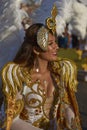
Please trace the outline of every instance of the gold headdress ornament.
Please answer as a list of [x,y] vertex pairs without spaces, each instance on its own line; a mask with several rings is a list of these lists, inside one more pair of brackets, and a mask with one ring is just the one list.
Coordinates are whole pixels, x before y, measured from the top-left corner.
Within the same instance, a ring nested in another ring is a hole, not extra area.
[[39,29],[39,30],[37,34],[37,43],[42,50],[45,51],[47,50],[48,44],[48,33],[49,33],[47,29],[43,26]]
[[54,5],[51,12],[52,17],[48,17],[46,20],[46,24],[49,29],[52,30],[53,34],[55,34],[56,30],[56,24],[55,17],[57,16],[58,12],[58,10],[55,4]]
[[48,17],[46,20],[46,24],[48,28],[47,30],[43,25],[41,28],[40,28],[37,34],[37,43],[43,51],[46,51],[48,46],[48,32],[49,34],[48,29],[52,30],[53,34],[55,34],[56,30],[56,23],[55,18],[57,14],[57,9],[56,5],[54,5],[51,12],[52,17]]

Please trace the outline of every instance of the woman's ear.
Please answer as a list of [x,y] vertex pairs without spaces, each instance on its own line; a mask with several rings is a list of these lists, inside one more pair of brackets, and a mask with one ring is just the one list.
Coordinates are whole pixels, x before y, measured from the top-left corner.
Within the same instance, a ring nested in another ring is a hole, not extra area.
[[37,55],[41,54],[40,53],[34,46],[33,48],[33,52]]

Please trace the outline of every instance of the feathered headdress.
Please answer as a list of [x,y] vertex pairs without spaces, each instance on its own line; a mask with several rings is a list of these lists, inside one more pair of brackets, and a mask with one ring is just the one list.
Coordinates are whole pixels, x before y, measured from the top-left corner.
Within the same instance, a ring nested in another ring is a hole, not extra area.
[[[75,0],[59,0],[54,3],[54,8],[53,6],[52,12],[56,12],[57,13],[52,13],[51,12],[52,16],[51,18],[48,18],[47,22],[48,28],[55,28],[55,30],[58,36],[63,34],[63,33],[65,30],[65,28],[67,24],[69,25],[68,28],[70,33],[74,34],[82,39],[84,39],[86,37],[87,33],[87,7],[83,4]],[[54,26],[55,27],[50,27],[50,26]]]

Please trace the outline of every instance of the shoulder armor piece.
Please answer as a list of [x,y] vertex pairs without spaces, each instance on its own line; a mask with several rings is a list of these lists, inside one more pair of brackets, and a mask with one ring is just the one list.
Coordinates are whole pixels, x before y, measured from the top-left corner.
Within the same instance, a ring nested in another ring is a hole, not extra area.
[[16,64],[12,62],[11,62],[7,64],[6,64],[2,70],[2,74],[1,72],[2,75],[3,87],[4,94],[7,96],[11,96],[9,95],[14,96],[15,96],[16,92],[22,89],[22,85],[21,87],[22,81],[21,79],[22,77],[19,65]]
[[[6,64],[2,70],[2,74],[1,72],[2,76],[3,88],[3,92],[5,96],[7,107],[7,118],[9,118],[11,119],[10,120],[18,115],[18,113],[20,113],[23,108],[24,103],[22,99],[17,99],[16,97],[17,93],[22,91],[23,86],[22,85],[22,75],[20,70],[20,66],[19,65],[12,62],[8,62],[10,63]],[[8,120],[10,119],[8,119],[6,119]]]
[[71,60],[64,58],[58,58],[57,61],[56,61],[52,63],[51,62],[52,67],[52,71],[56,74],[57,73],[61,76],[61,80],[62,86],[63,84],[67,87],[68,87],[73,91],[77,91],[77,83],[78,85],[77,78],[77,68],[75,63]]

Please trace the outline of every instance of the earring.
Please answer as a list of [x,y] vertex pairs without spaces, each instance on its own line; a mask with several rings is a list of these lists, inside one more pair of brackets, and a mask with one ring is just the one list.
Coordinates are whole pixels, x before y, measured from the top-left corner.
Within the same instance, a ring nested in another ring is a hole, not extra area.
[[39,72],[39,64],[38,59],[38,55],[37,55],[34,63],[34,67],[36,72]]

